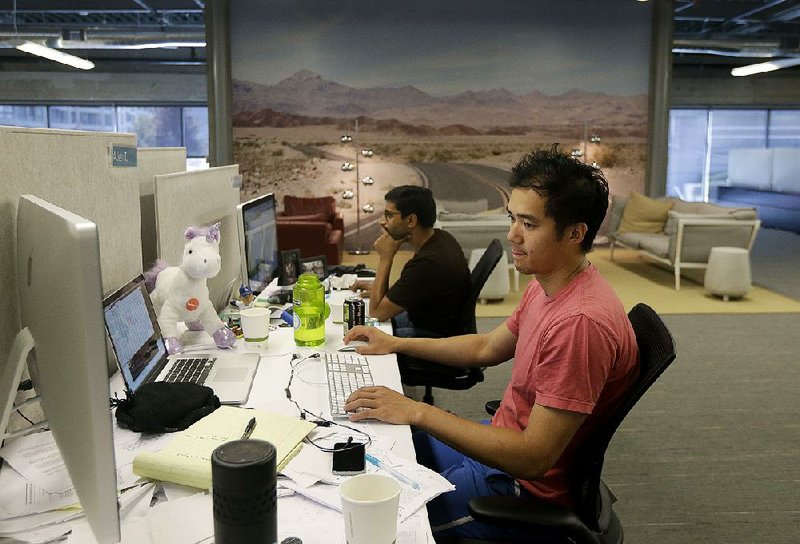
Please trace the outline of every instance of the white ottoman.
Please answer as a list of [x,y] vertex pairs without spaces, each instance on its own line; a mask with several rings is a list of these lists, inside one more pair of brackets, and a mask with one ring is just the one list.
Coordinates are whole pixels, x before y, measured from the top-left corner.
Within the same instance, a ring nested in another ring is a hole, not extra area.
[[738,298],[744,296],[751,288],[751,276],[749,256],[748,250],[742,248],[726,247],[713,247],[710,253],[704,281],[704,287],[710,294],[722,296],[724,301],[728,301],[730,297]]
[[[506,253],[504,253],[487,280],[480,293],[478,299],[483,305],[489,300],[502,300],[509,293],[510,287],[509,272],[507,262],[508,262]],[[475,249],[470,252],[469,268],[472,270],[485,252],[485,249]]]

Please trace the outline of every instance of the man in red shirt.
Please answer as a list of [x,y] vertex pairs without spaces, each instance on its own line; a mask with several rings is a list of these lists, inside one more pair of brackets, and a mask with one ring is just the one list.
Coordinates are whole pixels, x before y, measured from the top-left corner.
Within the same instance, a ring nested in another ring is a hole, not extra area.
[[455,366],[493,366],[514,358],[511,378],[491,426],[472,422],[382,387],[367,387],[354,392],[346,406],[353,421],[369,418],[414,426],[425,432],[414,435],[419,462],[440,472],[457,486],[455,491],[440,496],[428,505],[431,524],[436,535],[535,542],[534,535],[480,523],[470,517],[466,506],[471,497],[482,495],[532,495],[570,508],[567,480],[574,452],[578,451],[587,432],[606,416],[638,375],[638,351],[632,327],[616,294],[586,257],[608,207],[608,185],[599,169],[559,153],[555,145],[550,151],[533,151],[512,168],[508,236],[516,269],[534,276],[511,318],[489,333],[438,339],[396,338],[369,327],[355,327],[345,338],[345,343],[358,338],[369,342],[357,350],[363,354],[398,352]]

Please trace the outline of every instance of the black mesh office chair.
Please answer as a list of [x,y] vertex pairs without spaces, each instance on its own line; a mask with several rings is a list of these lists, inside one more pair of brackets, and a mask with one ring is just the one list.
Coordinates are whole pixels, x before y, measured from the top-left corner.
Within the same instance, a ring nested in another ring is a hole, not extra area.
[[[434,401],[432,393],[433,387],[455,390],[465,390],[484,380],[482,368],[472,368],[466,369],[452,367],[398,353],[398,362],[402,383],[409,386],[425,386],[424,402],[433,405]],[[462,316],[462,334],[473,334],[477,332],[475,316],[475,307],[481,290],[500,259],[504,257],[504,252],[499,240],[493,239],[480,259],[471,272],[471,289],[469,298],[466,302]]]
[[[621,404],[604,424],[591,435],[574,468],[570,491],[577,508],[573,512],[549,503],[512,497],[478,497],[470,501],[469,508],[473,517],[484,522],[520,527],[538,535],[553,535],[553,542],[568,542],[576,544],[621,544],[623,540],[623,528],[612,507],[616,499],[600,477],[607,447],[614,433],[629,411],[676,357],[674,339],[664,323],[650,307],[644,304],[636,304],[628,314],[634,330],[640,353],[640,374],[637,381],[626,394]],[[442,540],[466,544],[480,542],[472,539]],[[493,414],[500,402],[487,403],[487,411]]]

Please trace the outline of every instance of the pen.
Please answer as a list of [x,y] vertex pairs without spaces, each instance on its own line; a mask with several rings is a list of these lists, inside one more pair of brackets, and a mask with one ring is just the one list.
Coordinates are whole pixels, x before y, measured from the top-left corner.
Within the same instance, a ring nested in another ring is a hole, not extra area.
[[248,440],[256,426],[256,418],[254,417],[252,418],[251,418],[246,427],[243,433],[241,438],[242,440],[247,439]]
[[402,474],[393,468],[387,465],[375,457],[369,454],[365,454],[365,459],[377,467],[384,470],[388,472],[394,476],[399,480],[415,489],[419,489],[420,487],[418,483]]

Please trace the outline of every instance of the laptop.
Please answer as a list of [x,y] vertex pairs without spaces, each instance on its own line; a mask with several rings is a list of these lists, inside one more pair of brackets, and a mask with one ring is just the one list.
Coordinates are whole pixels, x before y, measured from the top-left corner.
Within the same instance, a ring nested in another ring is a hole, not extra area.
[[260,358],[258,353],[238,353],[231,350],[210,349],[204,353],[187,353],[168,355],[155,312],[142,275],[139,276],[103,300],[103,308],[106,328],[122,377],[129,392],[134,393],[142,384],[155,381],[193,381],[212,388],[222,404],[241,404],[247,401]]

